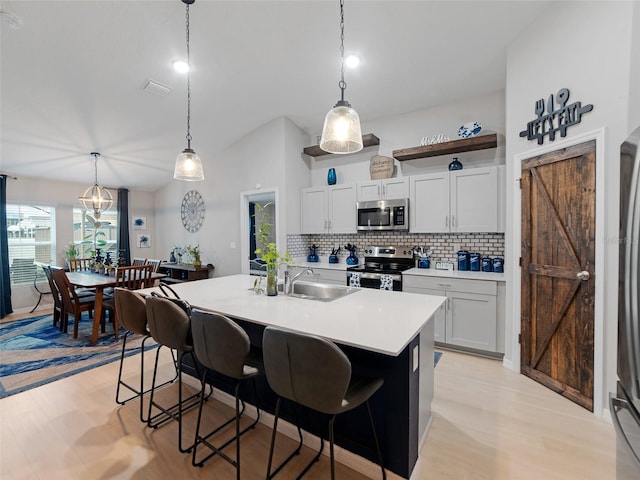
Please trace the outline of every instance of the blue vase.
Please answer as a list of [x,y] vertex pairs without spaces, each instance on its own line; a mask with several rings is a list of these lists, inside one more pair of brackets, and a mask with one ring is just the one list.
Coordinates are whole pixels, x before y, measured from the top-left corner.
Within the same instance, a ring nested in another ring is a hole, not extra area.
[[335,168],[330,168],[328,171],[327,179],[328,185],[335,185],[337,180],[336,175]]
[[452,162],[449,164],[448,169],[451,171],[458,170],[462,170],[463,168],[463,164],[459,161],[457,157],[454,157]]

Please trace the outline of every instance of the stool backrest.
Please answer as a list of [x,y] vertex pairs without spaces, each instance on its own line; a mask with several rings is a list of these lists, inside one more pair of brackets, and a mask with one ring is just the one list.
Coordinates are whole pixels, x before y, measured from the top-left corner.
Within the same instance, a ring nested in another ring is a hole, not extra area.
[[245,364],[250,348],[250,340],[245,331],[236,323],[224,315],[193,310],[191,321],[194,349],[197,358],[205,367],[233,378],[242,378]]
[[190,319],[184,310],[167,299],[152,296],[147,298],[146,303],[146,307],[147,319],[149,330],[154,340],[162,345],[184,352],[189,352],[193,350],[190,328]]
[[321,337],[295,332],[274,327],[267,327],[263,335],[263,357],[265,373],[270,386],[278,395],[323,413],[331,414],[339,412],[351,378],[351,363],[344,353],[332,342]]
[[146,335],[148,334],[147,323],[146,302],[143,296],[134,291],[118,287],[114,288],[114,301],[116,314],[118,321],[124,328],[133,333]]

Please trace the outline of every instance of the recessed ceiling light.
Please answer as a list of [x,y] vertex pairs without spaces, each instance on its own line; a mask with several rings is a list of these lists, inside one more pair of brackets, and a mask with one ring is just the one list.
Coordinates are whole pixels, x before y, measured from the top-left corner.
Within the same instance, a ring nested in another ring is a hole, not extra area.
[[345,58],[345,65],[350,68],[355,68],[359,65],[360,61],[360,58],[356,55],[350,55]]
[[173,62],[173,67],[176,72],[181,73],[185,73],[189,71],[189,66],[187,62],[183,60],[177,60]]

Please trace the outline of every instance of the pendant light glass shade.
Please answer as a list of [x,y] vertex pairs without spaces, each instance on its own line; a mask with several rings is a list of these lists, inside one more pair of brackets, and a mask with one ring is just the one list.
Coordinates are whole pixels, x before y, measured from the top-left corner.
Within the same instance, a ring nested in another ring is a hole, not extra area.
[[363,144],[359,117],[356,111],[346,102],[339,101],[334,108],[327,113],[324,123],[320,144],[320,148],[327,152],[337,154],[345,154],[357,152],[363,149]]
[[174,169],[174,179],[186,181],[200,181],[204,180],[204,176],[202,164],[200,158],[191,147],[191,143],[192,137],[190,133],[191,106],[190,59],[190,31],[189,6],[195,2],[195,0],[182,0],[186,7],[186,30],[187,68],[187,132],[186,136],[187,142],[187,148],[182,151],[177,157]]
[[320,142],[320,148],[328,153],[337,154],[347,154],[357,152],[363,149],[363,143],[359,115],[344,98],[344,93],[347,85],[344,79],[344,68],[345,64],[344,51],[344,0],[340,0],[340,28],[341,32],[340,41],[341,67],[341,78],[338,84],[341,91],[341,98],[327,114],[325,119]]
[[189,181],[199,181],[204,180],[204,176],[202,164],[199,156],[191,149],[186,149],[177,156],[174,172],[174,179]]
[[95,181],[94,185],[87,188],[79,199],[84,210],[92,211],[95,218],[99,218],[102,212],[110,209],[113,204],[113,197],[109,190],[98,185],[97,174],[97,160],[101,155],[95,151],[90,154],[94,157]]

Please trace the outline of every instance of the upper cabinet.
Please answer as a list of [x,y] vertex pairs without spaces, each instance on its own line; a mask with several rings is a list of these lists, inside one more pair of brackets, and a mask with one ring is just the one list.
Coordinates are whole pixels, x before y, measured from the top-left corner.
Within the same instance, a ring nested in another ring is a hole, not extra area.
[[[325,155],[331,154],[321,149],[319,145],[311,145],[313,146],[303,147],[303,153],[307,155],[315,157]],[[362,136],[363,142],[363,149],[371,146],[379,145],[380,141],[378,137],[373,134],[365,134]]]
[[447,155],[471,151],[493,148],[497,147],[497,134],[488,134],[446,142],[429,145],[407,148],[393,151],[393,157],[400,161],[443,155]]
[[301,191],[301,234],[344,233],[356,233],[356,213],[355,209],[356,199],[356,186],[352,183],[331,186],[302,188]]
[[396,178],[390,178],[386,179],[357,182],[357,201],[383,200],[398,199],[404,199],[409,198],[410,189],[409,184],[409,177],[400,177]]
[[504,232],[504,166],[492,166],[464,170],[412,176],[410,188],[410,232],[415,233],[484,232]]

